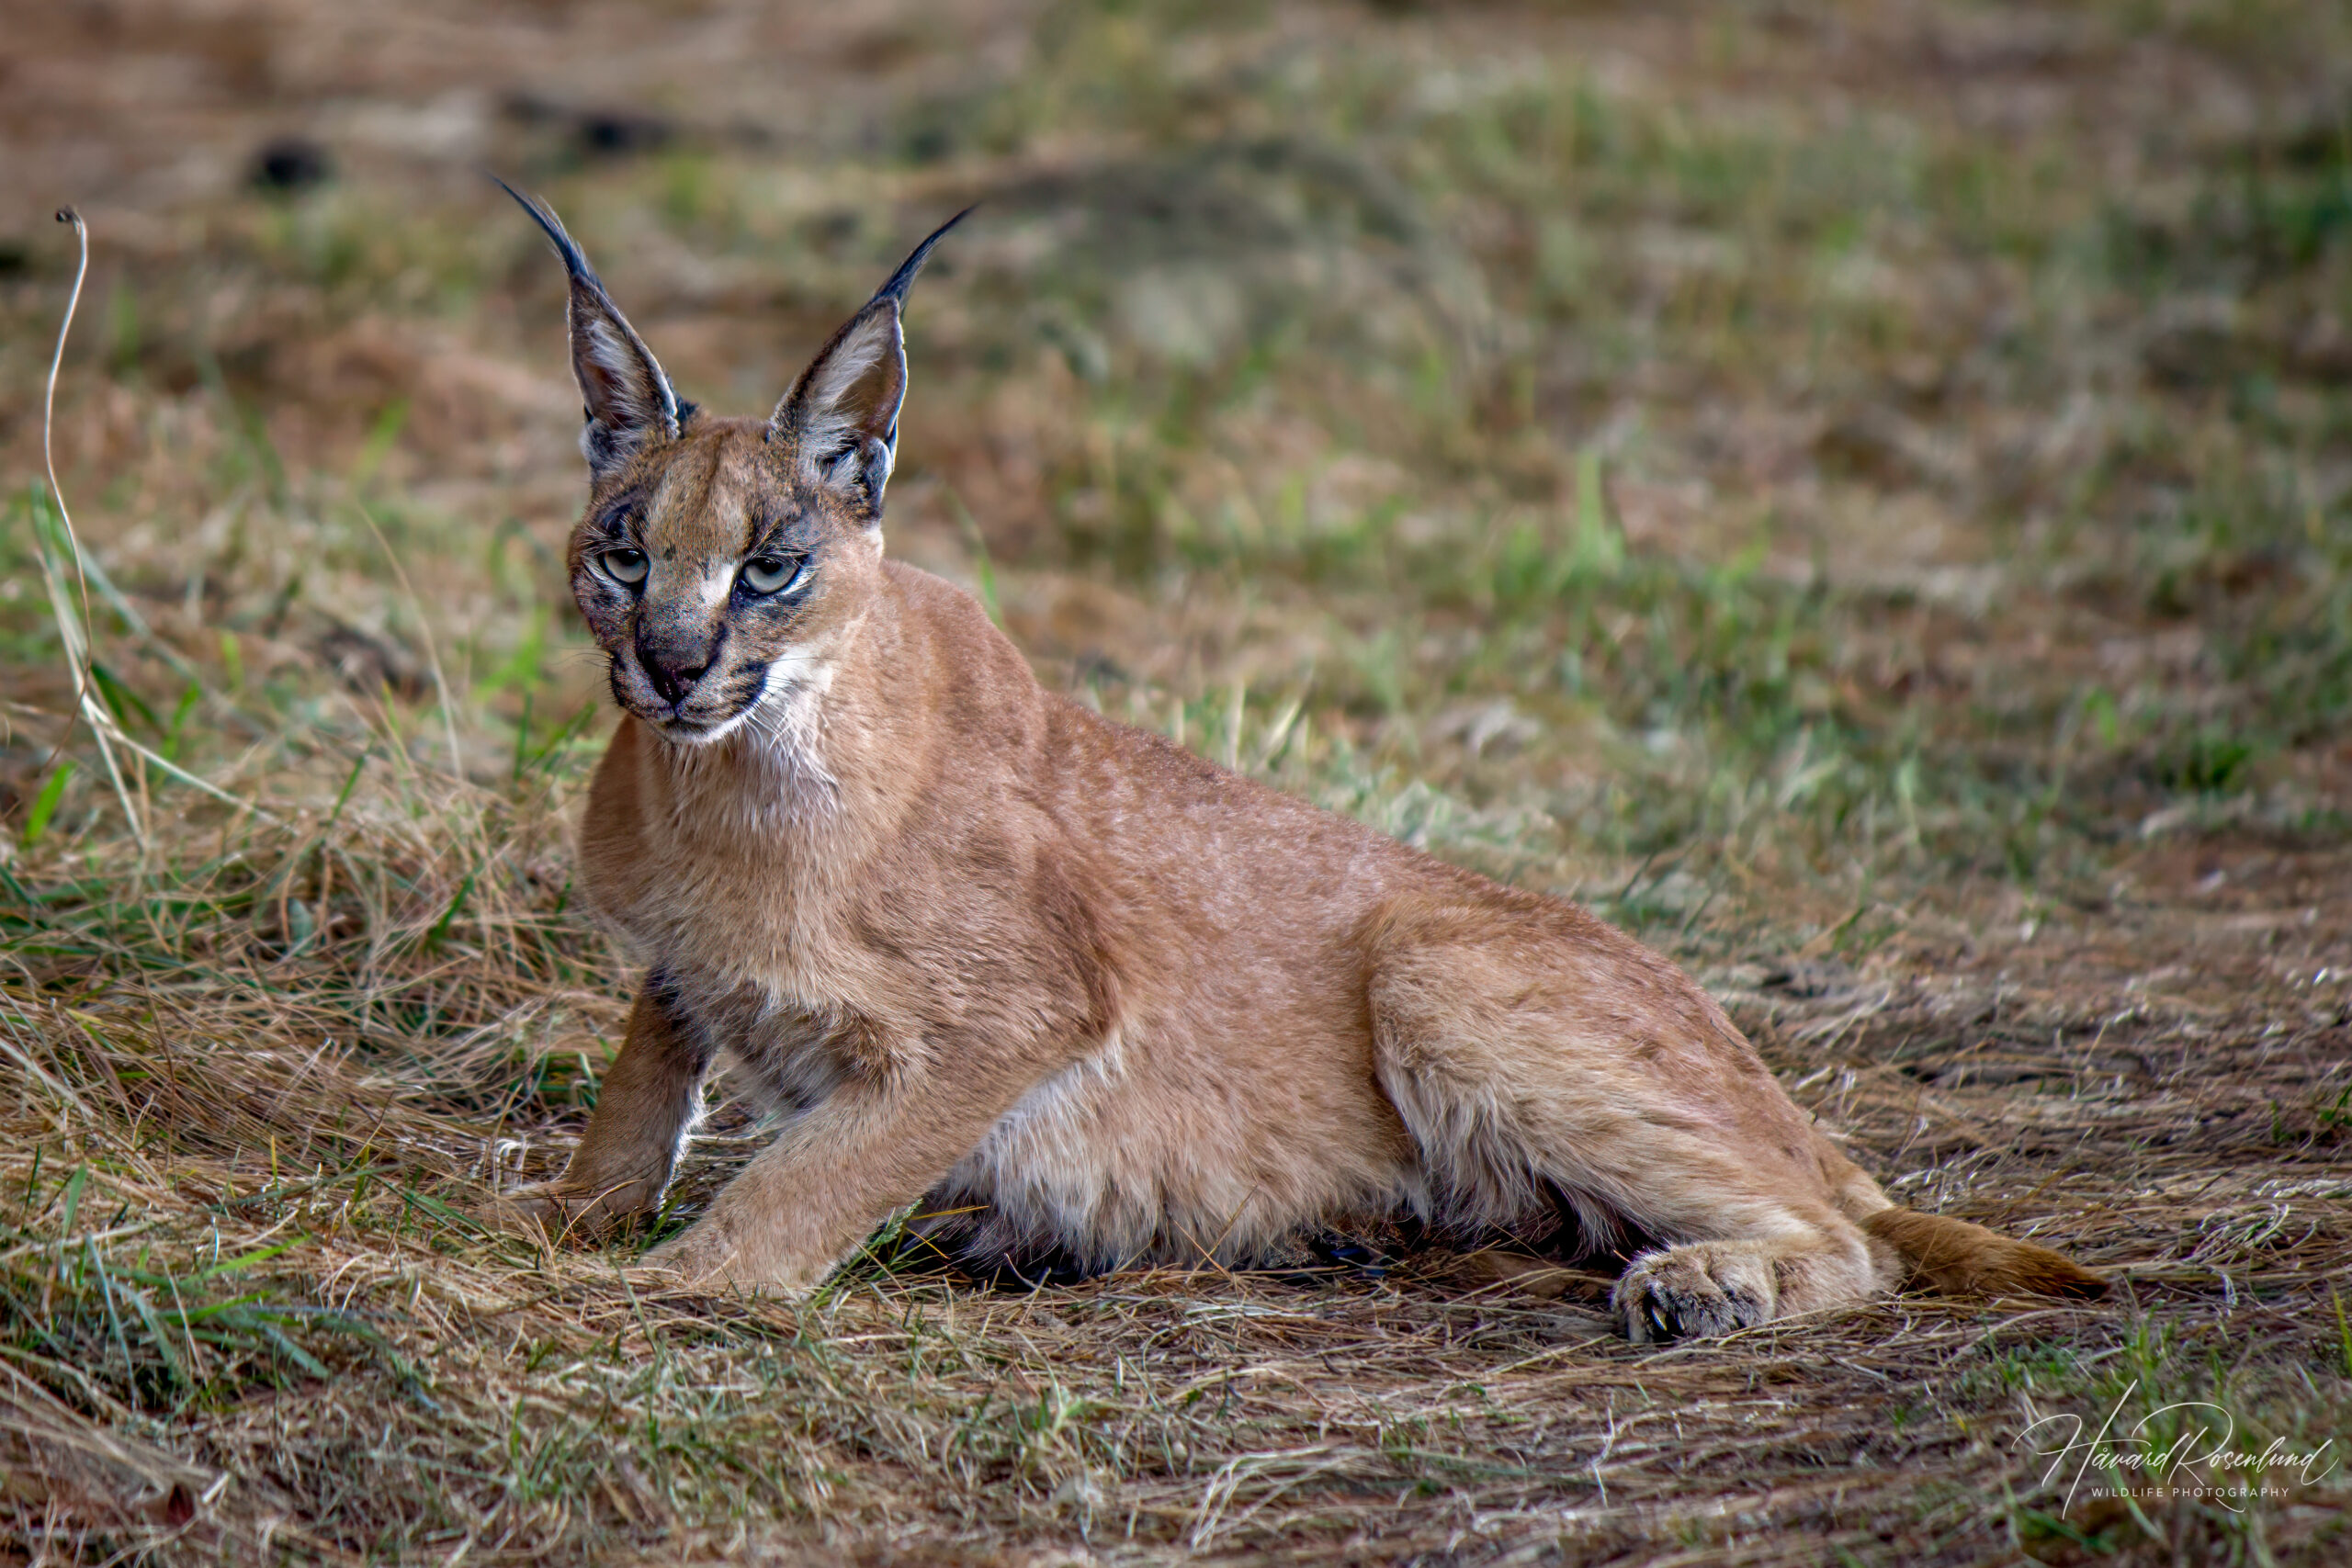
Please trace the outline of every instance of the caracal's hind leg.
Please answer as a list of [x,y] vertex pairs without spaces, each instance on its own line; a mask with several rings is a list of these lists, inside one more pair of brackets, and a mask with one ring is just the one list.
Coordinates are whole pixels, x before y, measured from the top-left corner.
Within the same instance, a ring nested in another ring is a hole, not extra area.
[[1823,1141],[1713,1000],[1667,962],[1572,907],[1506,890],[1486,897],[1392,905],[1364,931],[1363,946],[1378,1077],[1415,1140],[1442,1219],[1511,1228],[1544,1213],[1554,1188],[1597,1230],[1623,1223],[1665,1245],[1633,1259],[1612,1296],[1621,1324],[1634,1341],[1720,1334],[1891,1289],[1892,1267],[1854,1220],[1888,1203],[1871,1181]]

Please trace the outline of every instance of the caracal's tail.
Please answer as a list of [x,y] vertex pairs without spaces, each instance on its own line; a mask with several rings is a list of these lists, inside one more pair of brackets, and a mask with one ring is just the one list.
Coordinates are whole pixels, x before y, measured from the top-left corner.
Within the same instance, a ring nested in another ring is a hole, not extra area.
[[1951,1295],[2035,1295],[2086,1300],[2102,1297],[2108,1290],[2107,1280],[2052,1249],[2002,1235],[1972,1223],[1899,1207],[1886,1207],[1862,1216],[1859,1223],[1875,1245],[1899,1259],[1900,1283]]

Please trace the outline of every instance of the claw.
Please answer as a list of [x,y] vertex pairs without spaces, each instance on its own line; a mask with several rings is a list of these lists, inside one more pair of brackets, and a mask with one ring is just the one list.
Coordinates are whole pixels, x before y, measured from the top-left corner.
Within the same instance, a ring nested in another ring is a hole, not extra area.
[[1651,1253],[1635,1259],[1612,1292],[1612,1307],[1629,1339],[1635,1344],[1664,1343],[1679,1337],[1717,1337],[1764,1323],[1773,1315],[1776,1303],[1770,1269],[1751,1250],[1721,1245],[1695,1244]]

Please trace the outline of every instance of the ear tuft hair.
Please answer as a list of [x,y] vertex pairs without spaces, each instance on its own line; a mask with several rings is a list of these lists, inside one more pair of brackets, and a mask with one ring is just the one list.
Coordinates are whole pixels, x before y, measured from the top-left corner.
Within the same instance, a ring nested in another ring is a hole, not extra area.
[[877,292],[870,303],[889,299],[902,306],[912,284],[933,249],[944,237],[957,226],[977,209],[977,202],[958,211],[922,241]]
[[654,356],[609,296],[597,275],[550,208],[492,175],[491,178],[526,210],[542,230],[565,265],[570,284],[569,321],[573,366],[584,401],[581,446],[594,475],[600,478],[627,460],[650,440],[675,439],[693,408],[681,403]]
[[974,209],[967,207],[925,238],[876,293],[834,333],[781,400],[768,423],[767,438],[788,448],[796,471],[808,482],[827,487],[860,503],[878,521],[883,491],[895,463],[899,415],[907,382],[902,321],[906,295],[934,246]]

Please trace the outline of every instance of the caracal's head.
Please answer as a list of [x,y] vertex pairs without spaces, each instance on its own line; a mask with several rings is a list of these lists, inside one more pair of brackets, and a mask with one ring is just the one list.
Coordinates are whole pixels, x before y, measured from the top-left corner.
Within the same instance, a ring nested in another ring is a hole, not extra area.
[[582,447],[591,472],[591,498],[571,540],[568,562],[576,602],[606,657],[616,701],[674,743],[708,744],[746,724],[770,729],[772,706],[829,682],[831,659],[870,603],[880,573],[883,495],[894,461],[906,376],[901,319],[907,290],[933,246],[963,214],[926,238],[882,288],[831,337],[765,421],[716,418],[678,399],[664,373],[549,209],[507,186],[554,243],[569,272],[571,356],[585,403]]

